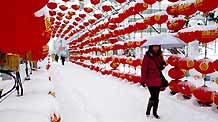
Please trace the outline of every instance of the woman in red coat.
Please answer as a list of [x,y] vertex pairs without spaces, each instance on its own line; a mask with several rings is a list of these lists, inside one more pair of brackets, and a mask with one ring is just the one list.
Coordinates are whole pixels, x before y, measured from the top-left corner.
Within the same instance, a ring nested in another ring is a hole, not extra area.
[[154,117],[158,119],[160,118],[157,113],[158,106],[159,100],[159,95],[161,87],[161,82],[160,70],[161,72],[164,68],[166,64],[164,60],[162,55],[161,46],[159,45],[151,45],[153,46],[149,46],[149,48],[145,56],[144,56],[141,70],[142,84],[144,87],[145,85],[147,86],[151,96],[149,99],[147,107],[146,114],[148,117],[150,114],[151,109],[153,106],[153,113]]

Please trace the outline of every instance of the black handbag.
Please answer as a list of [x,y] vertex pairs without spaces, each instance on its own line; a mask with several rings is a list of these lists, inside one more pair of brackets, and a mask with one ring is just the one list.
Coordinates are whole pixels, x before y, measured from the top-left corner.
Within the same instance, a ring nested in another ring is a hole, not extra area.
[[162,80],[161,85],[161,90],[165,90],[169,85],[168,81],[166,79],[162,73],[161,69],[155,59],[151,56],[149,56],[154,62],[155,63],[157,68],[158,68],[160,74],[161,82]]

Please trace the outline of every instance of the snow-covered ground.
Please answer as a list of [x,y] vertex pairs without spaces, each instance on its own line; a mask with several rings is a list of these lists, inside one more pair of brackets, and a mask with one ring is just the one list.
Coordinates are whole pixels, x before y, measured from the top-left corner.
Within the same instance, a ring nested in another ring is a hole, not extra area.
[[200,107],[193,98],[189,100],[184,100],[180,94],[178,94],[175,96],[170,96],[168,89],[160,94],[160,102],[159,113],[161,117],[161,120],[156,120],[151,117],[145,117],[145,111],[147,103],[149,96],[148,90],[142,87],[137,84],[133,84],[126,81],[122,81],[111,76],[104,76],[99,73],[94,72],[77,65],[70,63],[66,63],[65,66],[55,63],[53,63],[50,69],[51,78],[56,92],[56,97],[59,108],[62,118],[62,122],[146,122],[157,122],[155,121],[167,122],[217,122],[218,118],[218,111],[215,105],[211,107]]
[[[51,82],[49,82],[48,78],[48,74],[44,67],[42,66],[38,71],[34,71],[30,81],[25,81],[23,82],[24,92],[24,96],[20,97],[16,96],[16,92],[14,92],[8,97],[3,101],[1,101],[0,106],[0,122],[49,122],[50,118],[53,114],[58,112],[58,107],[56,102],[54,98],[50,95],[48,95],[48,91],[52,90],[52,86]],[[0,84],[4,84],[4,91],[12,87],[14,81],[0,81]],[[25,67],[21,66],[21,72],[22,80],[25,76],[24,75],[24,68]]]

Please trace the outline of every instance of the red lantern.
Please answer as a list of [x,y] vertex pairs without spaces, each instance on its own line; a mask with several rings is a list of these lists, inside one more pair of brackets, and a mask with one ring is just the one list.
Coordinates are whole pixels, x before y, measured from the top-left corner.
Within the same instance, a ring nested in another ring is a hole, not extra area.
[[182,78],[185,77],[185,73],[186,75],[185,71],[179,68],[173,67],[175,68],[173,68],[168,71],[168,75],[173,79],[177,79],[177,80]]
[[193,92],[196,87],[191,83],[187,81],[183,82],[178,83],[178,89],[181,94],[184,94],[182,95],[186,98],[190,98]]
[[173,21],[168,21],[167,23],[167,27],[170,31],[171,30],[177,31],[183,28],[186,22],[185,20],[177,20]]
[[152,5],[153,4],[158,0],[144,0],[144,2]]
[[115,0],[119,3],[123,3],[127,1],[126,0]]
[[197,88],[193,91],[193,94],[198,101],[203,104],[211,104],[213,101],[212,95],[213,97],[213,91],[211,91],[208,87],[204,86],[201,87]]
[[178,5],[174,5],[172,6],[168,6],[166,10],[168,14],[174,16],[178,16]]
[[217,4],[218,6],[217,1],[211,0],[196,0],[195,2],[195,6],[197,9],[198,10],[202,12],[206,13],[215,9],[216,7],[217,9]]
[[80,21],[82,19],[80,17],[76,17],[75,19],[76,21]]
[[75,10],[79,10],[80,6],[81,5],[72,5],[71,8],[73,8]]
[[112,44],[113,44],[119,41],[117,38],[112,38],[108,40],[110,41],[109,42]]
[[119,63],[113,61],[110,65],[113,69],[114,70],[115,70],[119,67]]
[[94,19],[90,19],[87,21],[91,24],[93,24],[97,21]]
[[200,31],[198,33],[199,35],[197,37],[198,40],[203,43],[207,43],[213,41],[217,38],[218,38],[218,29],[214,30]]
[[56,11],[49,11],[49,15],[52,16],[56,15]]
[[184,41],[186,43],[188,43],[194,41],[196,38],[197,33],[195,32],[179,32],[177,35],[177,37]]
[[214,95],[213,101],[215,105],[216,104],[218,107],[218,93],[217,91]]
[[167,59],[167,63],[168,63],[173,66],[177,66],[178,64],[178,62],[180,58],[177,56],[173,55],[171,56]]
[[108,26],[109,29],[113,30],[117,28],[117,25],[114,23],[109,23]]
[[218,59],[214,61],[213,64],[215,70],[218,71]]
[[195,60],[187,57],[179,59],[178,63],[178,67],[179,67],[186,70],[190,70],[190,69],[194,68],[195,64]]
[[141,66],[142,62],[142,59],[137,59],[132,61],[134,62],[131,64],[133,67]]
[[152,18],[155,22],[156,23],[160,25],[161,24],[167,21],[168,17],[167,15],[154,15]]
[[63,11],[67,10],[69,8],[64,5],[60,5],[59,8]]
[[177,2],[179,0],[167,0],[170,2]]
[[195,3],[191,3],[191,5],[189,2],[188,4],[184,4],[178,5],[178,6],[177,10],[178,14],[187,16],[194,15],[192,14],[196,13],[197,10],[194,4]]
[[111,9],[111,6],[107,5],[103,5],[105,6],[102,6],[102,9],[106,12],[111,11],[112,7]]
[[214,70],[213,62],[208,59],[200,59],[202,60],[197,60],[196,62],[195,69],[199,72],[203,74],[207,74],[212,73],[216,70]]
[[144,23],[137,23],[135,24],[136,30],[143,30],[147,28],[149,26],[147,24],[143,22]]
[[170,80],[169,87],[170,89],[172,94],[174,94],[178,92],[179,92],[178,85],[178,84],[183,81],[180,80],[172,80],[171,82]]
[[75,12],[73,11],[68,11],[68,14],[71,16],[75,15]]
[[94,16],[97,20],[98,19],[102,18],[102,14],[94,14]]
[[85,12],[90,13],[94,10],[93,9],[89,7],[85,7],[84,10]]
[[127,58],[126,61],[127,64],[131,65],[133,63],[133,59],[131,58]]
[[49,9],[53,9],[57,8],[57,3],[53,2],[49,2],[47,5],[47,6]]
[[100,0],[90,0],[90,2],[94,5],[96,5],[100,3]]
[[152,26],[152,25],[156,24],[155,23],[154,19],[153,21],[151,17],[145,17],[144,19],[144,23]]

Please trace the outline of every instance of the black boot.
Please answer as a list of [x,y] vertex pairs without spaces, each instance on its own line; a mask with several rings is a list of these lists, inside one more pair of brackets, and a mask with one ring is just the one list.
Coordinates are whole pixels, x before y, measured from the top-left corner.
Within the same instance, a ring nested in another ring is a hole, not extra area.
[[150,114],[151,108],[152,108],[154,104],[154,100],[153,102],[151,99],[149,99],[147,107],[146,114],[148,117]]
[[156,119],[160,119],[159,115],[157,113],[158,106],[159,102],[159,100],[155,101],[154,100],[153,113],[153,114]]

